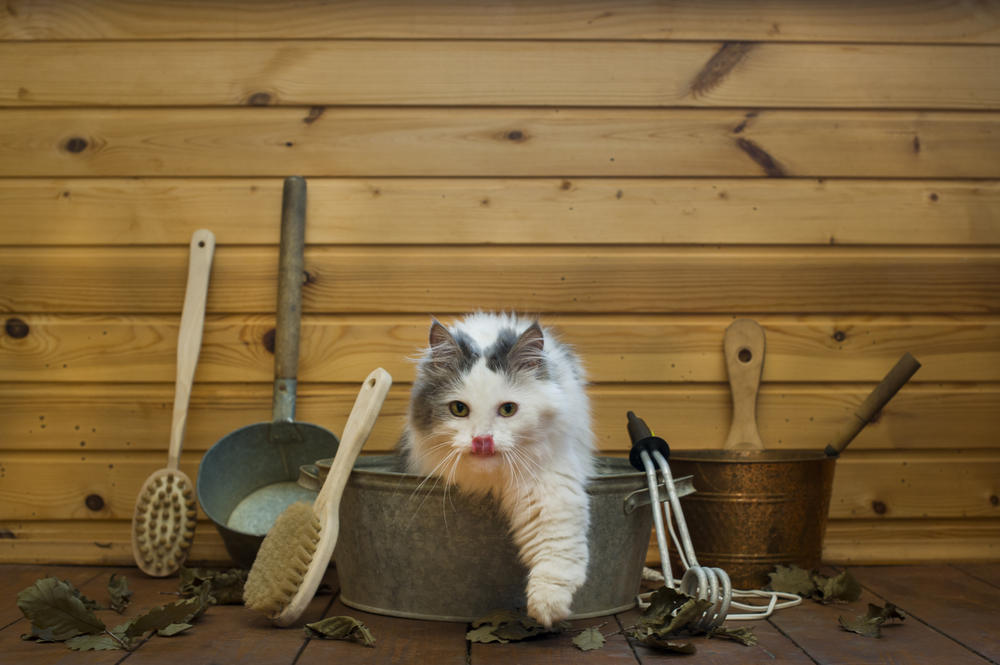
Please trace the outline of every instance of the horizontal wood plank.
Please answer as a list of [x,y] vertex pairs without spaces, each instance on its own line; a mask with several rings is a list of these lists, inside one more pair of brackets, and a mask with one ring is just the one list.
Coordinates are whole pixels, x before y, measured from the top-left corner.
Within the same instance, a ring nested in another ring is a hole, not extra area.
[[0,40],[47,40],[321,38],[505,39],[636,39],[796,41],[1000,43],[1000,16],[995,2],[936,2],[932,0],[892,0],[872,3],[861,0],[826,0],[803,3],[792,0],[773,0],[765,4],[749,4],[733,0],[705,3],[682,0],[618,0],[612,8],[598,0],[509,0],[499,5],[485,0],[456,3],[445,0],[423,1],[417,13],[403,0],[373,0],[329,3],[324,0],[299,0],[291,10],[285,3],[264,1],[206,0],[193,4],[180,0],[161,0],[154,4],[109,0],[97,4],[83,0],[8,0],[8,11],[0,17]]
[[[883,519],[996,518],[1000,510],[990,499],[998,493],[997,480],[1000,476],[1000,451],[985,449],[943,453],[936,451],[876,452],[850,451],[838,463],[830,514],[835,519],[874,517],[879,515],[875,502],[882,502],[886,509]],[[0,460],[0,520],[70,519],[131,519],[137,493],[149,474],[165,465],[165,454],[157,452],[107,452],[82,450],[78,452],[43,452],[7,451]],[[196,481],[201,452],[186,451],[182,454],[181,469]],[[98,502],[92,499],[89,508],[85,499],[92,494],[101,498],[99,509],[92,509]],[[387,426],[386,421],[379,421],[378,428]]]
[[1000,521],[995,519],[981,520],[944,520],[924,519],[898,520],[836,519],[829,522],[823,548],[823,560],[831,563],[852,565],[873,564],[912,564],[934,562],[995,561],[1000,557]]
[[[758,315],[753,317],[765,328],[768,343],[763,382],[878,382],[905,351],[913,354],[924,364],[914,382],[1000,381],[1000,320],[992,316],[890,316],[886,315],[800,316]],[[4,333],[0,338],[0,382],[174,382],[179,313],[174,315],[130,316],[19,314],[4,318]],[[573,347],[583,359],[591,380],[600,383],[696,383],[728,381],[721,347],[724,333],[734,316],[544,315],[542,322]],[[416,368],[412,360],[427,344],[430,314],[373,316],[305,316],[301,324],[299,380],[303,382],[360,382],[376,365],[386,368],[398,382],[411,382]],[[272,382],[273,358],[264,340],[274,326],[274,316],[210,315],[205,325],[196,382]],[[453,320],[438,313],[444,322]]]
[[[627,244],[1000,245],[1000,183],[993,181],[925,181],[701,179],[439,179],[314,179],[309,180],[307,241],[314,244]],[[234,179],[12,179],[0,179],[0,206],[8,220],[2,242],[12,245],[186,245],[194,230],[211,227],[219,244],[277,244],[282,183],[278,178]]]
[[386,665],[390,663],[433,663],[437,665],[466,665],[468,661],[465,634],[469,627],[465,623],[432,621],[397,618],[359,611],[344,604],[336,598],[328,611],[328,616],[352,616],[363,622],[370,630],[376,641],[375,649],[364,648],[354,641],[311,639],[294,660],[294,665],[327,665],[331,663],[350,663],[354,665]]
[[1000,451],[991,449],[941,452],[908,450],[904,453],[884,451],[856,451],[851,449],[838,461],[830,510],[830,518],[915,518],[930,519],[942,517],[963,518],[1000,518],[1000,507],[996,501],[1000,490],[1000,468],[995,467]]
[[[500,248],[316,247],[305,250],[306,283],[303,290],[304,313],[413,313],[473,311],[477,309],[562,313],[730,313],[735,311],[767,313],[992,313],[1000,312],[1000,252],[990,249],[899,251],[887,249],[823,248],[551,248],[514,246]],[[0,313],[155,313],[176,311],[183,299],[188,250],[171,248],[0,248]],[[216,249],[207,306],[210,314],[273,312],[276,295],[277,251],[229,246]]]
[[[934,520],[836,520],[829,521],[824,542],[824,561],[836,564],[863,565],[965,561],[972,562],[996,561],[1000,556],[1000,524],[995,520],[970,519]],[[4,520],[0,521],[0,530],[9,531],[10,535],[0,539],[0,563],[49,563],[130,565],[132,561],[129,520]],[[198,523],[190,561],[194,563],[230,564],[221,538],[211,522],[204,519]],[[657,565],[660,558],[652,538],[646,561],[651,565]]]
[[[172,384],[102,385],[0,384],[0,450],[129,451],[162,451],[166,448],[173,400]],[[993,446],[1000,426],[1000,387],[911,384],[897,395],[875,423],[870,424],[851,445],[851,450],[882,450],[955,449]],[[723,444],[732,414],[729,387],[718,385],[664,387],[647,385],[600,385],[590,388],[597,446],[605,453],[622,453],[628,449],[624,413],[633,409],[676,449],[717,448]],[[764,385],[758,400],[757,417],[762,437],[769,448],[822,450],[868,393],[868,386]],[[185,450],[205,450],[228,433],[250,423],[270,420],[271,385],[199,385],[194,389],[186,431]],[[299,384],[296,417],[339,433],[346,421],[356,393],[354,386]],[[411,386],[397,382],[382,410],[381,424],[366,446],[369,451],[392,451],[404,424]]]
[[225,106],[428,105],[642,107],[897,108],[986,110],[1000,108],[1000,46],[909,46],[821,44],[740,44],[708,42],[641,42],[361,41],[213,41],[0,43],[0,106]]
[[[849,619],[866,614],[870,602],[882,607],[886,601],[865,589],[860,598],[848,604],[842,603],[823,604],[806,600],[806,607],[775,613],[768,621],[803,649],[817,665],[839,665],[846,662],[855,665],[880,665],[886,663],[947,663],[957,665],[987,665],[988,661],[950,639],[934,627],[912,619],[884,625],[881,639],[866,639],[840,628],[838,624],[839,616]],[[943,581],[924,588],[929,596],[935,596]]]
[[[632,665],[636,663],[636,657],[628,640],[617,628],[615,617],[606,616],[567,621],[567,626],[557,634],[533,640],[513,641],[507,644],[470,642],[467,663],[478,665],[508,665],[512,663],[528,663],[537,662],[549,665],[578,665],[581,661],[580,650],[574,646],[573,639],[587,628],[594,628],[605,636],[599,651],[589,652],[588,662],[594,662],[594,656],[599,657],[601,665]],[[303,665],[317,665],[321,662],[313,660]]]
[[[6,535],[0,541],[0,562],[48,563],[61,562],[80,564],[128,564],[134,561],[131,546],[131,517],[119,520],[6,520],[0,521],[0,527]],[[190,564],[227,562],[229,558],[222,540],[211,521],[204,518],[197,523],[189,559]]]
[[996,114],[968,112],[746,110],[696,109],[553,109],[419,108],[308,108],[50,109],[9,109],[0,111],[0,176],[284,176],[292,172],[307,176],[543,176],[558,177],[697,176],[701,177],[752,176],[942,178],[1000,178],[1000,136]]
[[964,564],[954,565],[957,569],[962,571],[980,582],[995,587],[1000,588],[1000,560],[989,563],[975,564]]
[[909,616],[928,624],[970,650],[994,662],[1000,661],[1000,634],[995,629],[994,620],[996,612],[995,602],[997,590],[949,565],[905,567],[852,568],[852,574],[868,589],[882,598],[895,604]]

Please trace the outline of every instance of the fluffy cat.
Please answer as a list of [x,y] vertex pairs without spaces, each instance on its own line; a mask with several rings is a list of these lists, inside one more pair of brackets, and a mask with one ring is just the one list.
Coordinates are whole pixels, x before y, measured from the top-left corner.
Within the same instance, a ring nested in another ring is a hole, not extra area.
[[547,627],[569,616],[573,594],[585,580],[588,558],[589,501],[585,489],[594,467],[594,439],[583,370],[575,354],[534,321],[507,314],[475,313],[446,328],[435,319],[430,327],[429,346],[419,361],[405,429],[400,445],[409,472],[441,478],[465,492],[493,495],[508,520],[511,536],[529,573],[526,586],[527,613]]

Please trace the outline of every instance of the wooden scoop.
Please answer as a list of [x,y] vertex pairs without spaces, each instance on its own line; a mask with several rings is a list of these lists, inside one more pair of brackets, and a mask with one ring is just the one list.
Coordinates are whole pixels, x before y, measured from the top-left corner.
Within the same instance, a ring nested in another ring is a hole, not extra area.
[[730,430],[724,445],[725,450],[765,450],[759,433],[756,418],[756,406],[765,353],[765,334],[763,328],[756,322],[750,319],[738,319],[727,328],[724,338],[724,353],[730,385],[733,404],[733,416]]
[[193,380],[201,345],[209,276],[214,255],[215,239],[211,231],[198,229],[191,238],[188,278],[178,337],[176,384],[167,465],[149,476],[139,491],[132,522],[132,552],[137,565],[146,575],[163,578],[176,572],[186,559],[192,543],[196,522],[196,508],[193,483],[187,475],[179,469],[179,461],[186,425],[188,407]]

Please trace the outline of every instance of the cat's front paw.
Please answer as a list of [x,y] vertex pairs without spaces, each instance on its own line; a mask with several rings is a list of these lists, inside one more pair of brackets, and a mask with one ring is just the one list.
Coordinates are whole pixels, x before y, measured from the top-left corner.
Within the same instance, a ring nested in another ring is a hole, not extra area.
[[527,614],[547,628],[551,628],[553,624],[569,617],[573,593],[573,589],[564,583],[534,579],[528,582],[526,591],[527,601]]

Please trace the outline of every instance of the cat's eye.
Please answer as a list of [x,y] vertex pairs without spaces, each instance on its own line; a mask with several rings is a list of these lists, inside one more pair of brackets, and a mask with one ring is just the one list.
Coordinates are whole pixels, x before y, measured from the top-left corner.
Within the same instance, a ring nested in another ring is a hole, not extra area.
[[455,400],[449,403],[449,409],[452,414],[457,417],[467,417],[469,414],[469,407],[463,402]]
[[498,409],[498,414],[504,417],[509,417],[513,415],[517,412],[518,408],[517,404],[512,402],[508,402],[500,405]]

